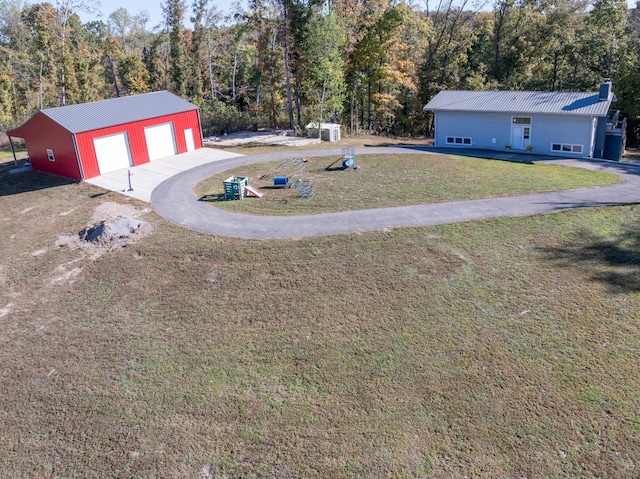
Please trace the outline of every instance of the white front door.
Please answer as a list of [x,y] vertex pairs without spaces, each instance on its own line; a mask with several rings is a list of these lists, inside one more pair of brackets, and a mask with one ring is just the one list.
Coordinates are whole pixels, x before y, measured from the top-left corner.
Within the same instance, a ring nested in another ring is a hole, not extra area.
[[530,143],[530,132],[531,130],[529,126],[513,125],[511,131],[511,147],[515,149],[525,149]]
[[123,133],[98,138],[94,138],[93,142],[100,174],[103,174],[121,169],[127,168],[131,166],[131,158],[128,141],[127,134]]
[[194,141],[193,130],[191,129],[185,129],[184,132],[187,153],[188,152],[195,150],[195,145]]
[[144,128],[145,137],[150,161],[174,155],[176,154],[175,140],[173,126],[171,123],[168,123],[151,127]]

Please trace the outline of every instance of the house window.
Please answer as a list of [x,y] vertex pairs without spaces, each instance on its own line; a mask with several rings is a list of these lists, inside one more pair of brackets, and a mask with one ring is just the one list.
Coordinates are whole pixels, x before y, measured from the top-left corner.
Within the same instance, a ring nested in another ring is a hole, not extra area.
[[54,162],[55,162],[55,157],[52,149],[47,149],[47,156],[49,161]]
[[574,153],[583,153],[583,145],[573,144],[569,144],[551,143],[551,151],[555,152]]
[[531,118],[523,117],[513,117],[512,121],[514,125],[515,124],[526,125],[530,125],[531,123]]
[[447,137],[446,139],[446,143],[448,144],[461,145],[469,145],[469,147],[472,143],[472,139],[469,137]]

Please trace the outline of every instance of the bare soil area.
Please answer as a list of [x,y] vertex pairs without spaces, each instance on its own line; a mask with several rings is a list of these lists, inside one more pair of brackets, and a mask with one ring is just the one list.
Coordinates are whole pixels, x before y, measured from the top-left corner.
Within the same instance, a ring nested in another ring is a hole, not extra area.
[[247,131],[230,134],[225,137],[212,137],[209,142],[205,140],[205,147],[219,148],[245,154],[251,154],[275,151],[290,150],[294,147],[307,147],[311,145],[315,148],[338,148],[350,146],[388,146],[406,144],[425,145],[432,144],[432,139],[401,137],[389,137],[365,134],[353,136],[343,134],[339,142],[333,142],[321,141],[316,138],[299,137],[291,136],[293,132],[281,131],[262,131],[256,132]]
[[269,130],[249,131],[245,131],[233,133],[218,137],[209,137],[205,138],[205,146],[210,146],[219,148],[236,147],[241,147],[251,145],[265,145],[294,147],[307,146],[320,144],[321,140],[317,138],[301,137],[295,136],[293,130]]
[[72,248],[82,248],[86,250],[92,260],[96,260],[106,252],[125,247],[138,241],[153,231],[152,225],[139,219],[141,215],[150,212],[150,208],[138,209],[131,205],[112,202],[106,202],[97,206],[88,225],[76,234],[59,236],[56,242],[56,246],[62,246],[66,245]]

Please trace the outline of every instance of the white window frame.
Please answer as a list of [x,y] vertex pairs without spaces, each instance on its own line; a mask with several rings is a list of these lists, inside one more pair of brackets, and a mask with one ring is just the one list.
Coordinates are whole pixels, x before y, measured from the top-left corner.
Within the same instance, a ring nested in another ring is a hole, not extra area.
[[[555,143],[551,143],[550,148],[550,152],[555,153],[574,154],[576,153],[583,154],[584,150],[584,146],[581,144],[556,143]],[[553,148],[557,146],[557,150]]]
[[55,158],[54,153],[52,149],[46,149],[48,160],[52,162],[55,162]]
[[472,138],[470,137],[448,136],[446,136],[445,141],[446,145],[467,146],[472,146]]

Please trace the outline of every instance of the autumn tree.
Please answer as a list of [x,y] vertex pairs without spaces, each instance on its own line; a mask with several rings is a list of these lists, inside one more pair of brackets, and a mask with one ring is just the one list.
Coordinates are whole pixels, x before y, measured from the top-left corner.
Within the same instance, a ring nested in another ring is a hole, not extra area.
[[346,88],[345,82],[343,53],[346,41],[345,32],[336,15],[332,13],[327,14],[313,13],[309,21],[307,34],[301,46],[301,58],[302,86],[305,96],[309,103],[311,114],[308,116],[319,124],[323,122],[325,109],[333,119],[340,118],[343,107]]
[[612,78],[616,65],[624,54],[626,38],[626,32],[628,13],[628,8],[625,0],[596,0],[586,19],[582,37],[583,55],[593,76],[594,83],[599,81],[603,78]]
[[194,0],[192,4],[192,15],[190,19],[193,24],[193,31],[191,41],[191,46],[188,59],[188,68],[189,74],[187,82],[187,89],[189,97],[202,97],[204,82],[203,82],[206,63],[204,55],[205,49],[204,49],[206,37],[208,37],[208,26],[207,21],[209,16],[208,7],[209,0]]
[[60,97],[60,103],[63,107],[67,102],[67,89],[69,83],[73,84],[75,80],[73,62],[73,46],[68,45],[69,37],[73,34],[77,34],[76,38],[79,38],[78,26],[80,25],[79,12],[86,12],[91,13],[95,11],[98,4],[97,0],[56,0],[56,15],[54,16],[55,22],[52,24],[54,28],[54,33],[58,38],[58,42],[57,61],[59,68],[58,84]]
[[140,55],[148,39],[148,33],[146,30],[146,26],[149,20],[147,13],[141,12],[137,14],[132,14],[126,7],[121,7],[114,11],[108,16],[107,27],[108,33],[119,41],[123,52],[125,56],[136,54]]
[[68,38],[68,43],[71,61],[69,66],[74,73],[68,77],[67,92],[67,102],[72,103],[83,103],[100,100],[105,97],[104,67],[102,61],[102,45],[99,39],[94,36],[92,30],[81,23],[79,16],[73,16],[70,20],[71,27]]
[[171,90],[178,95],[184,95],[186,91],[186,86],[187,76],[185,54],[185,46],[183,30],[184,14],[186,7],[184,0],[166,0],[162,7],[164,17],[169,35],[169,76],[171,84]]
[[460,88],[459,83],[464,76],[462,72],[462,66],[466,63],[473,48],[477,35],[477,29],[483,25],[478,21],[477,14],[470,9],[468,0],[463,0],[459,3],[449,0],[441,0],[435,4],[435,8],[429,8],[429,2],[425,2],[426,9],[424,13],[429,24],[431,33],[426,36],[426,46],[419,74],[423,100],[427,101],[440,90],[444,88]]
[[517,89],[526,88],[531,79],[531,68],[535,60],[540,54],[540,44],[543,21],[543,16],[536,3],[525,0],[500,0],[496,5],[494,12],[493,37],[494,56],[492,67],[492,75],[498,82],[506,87]]
[[[284,57],[282,45],[280,38],[280,26],[281,14],[276,0],[250,0],[250,11],[246,18],[248,23],[252,27],[257,53],[257,64],[259,72],[258,82],[256,88],[256,103],[267,115],[270,128],[278,128],[280,121],[280,115],[285,104],[284,81]],[[266,100],[264,99],[262,93],[266,89]],[[234,60],[234,66],[237,59],[237,56]]]
[[37,103],[34,97],[34,87],[38,70],[34,65],[29,54],[30,34],[21,17],[22,11],[25,7],[22,1],[18,0],[0,2],[0,127],[5,127],[12,124],[18,119],[23,119]]
[[53,27],[58,23],[57,12],[50,3],[31,5],[22,11],[21,17],[29,33],[31,40],[27,46],[28,52],[35,70],[34,74],[35,86],[38,97],[37,105],[39,109],[59,105],[57,86],[58,70],[58,58],[56,54],[61,49]]
[[352,87],[357,91],[353,96],[359,99],[361,117],[360,121],[369,131],[386,132],[394,128],[394,115],[403,107],[396,97],[403,88],[416,89],[415,65],[409,60],[411,56],[402,40],[409,26],[414,26],[414,13],[405,3],[397,6],[388,5],[379,15],[368,9],[363,10],[364,18],[371,22],[366,28],[349,56],[348,73]]
[[580,79],[579,71],[581,62],[579,40],[578,34],[584,21],[585,11],[585,3],[581,0],[557,0],[546,5],[542,23],[538,26],[540,43],[535,56],[530,60],[533,66],[531,86],[533,89],[552,90],[580,89]]

